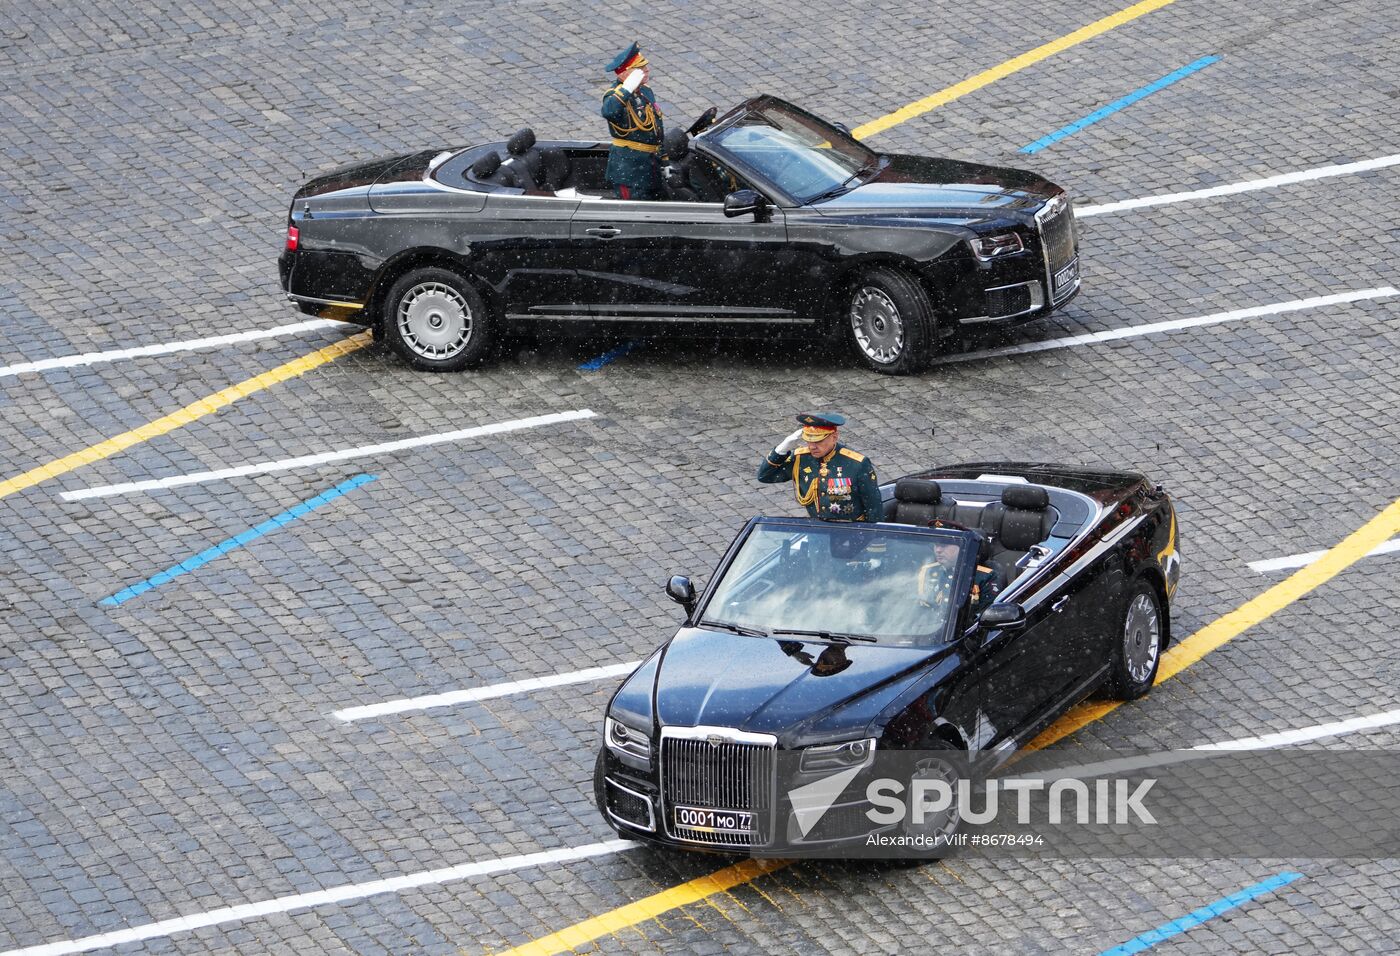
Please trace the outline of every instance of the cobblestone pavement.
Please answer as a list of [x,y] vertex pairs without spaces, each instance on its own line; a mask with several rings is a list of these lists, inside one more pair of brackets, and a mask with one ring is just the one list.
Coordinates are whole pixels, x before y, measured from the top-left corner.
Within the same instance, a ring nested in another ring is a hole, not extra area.
[[[705,577],[745,517],[792,510],[784,491],[755,484],[751,468],[805,406],[839,407],[853,420],[846,437],[892,477],[941,461],[1043,459],[1144,470],[1176,495],[1185,568],[1173,629],[1186,636],[1270,585],[1245,562],[1328,548],[1395,499],[1400,482],[1400,296],[1098,344],[940,366],[918,379],[885,379],[813,347],[650,341],[595,373],[576,368],[613,344],[600,338],[514,342],[498,362],[469,375],[415,374],[377,345],[358,351],[123,452],[0,500],[0,950],[41,945],[249,902],[612,838],[592,804],[590,776],[610,680],[349,725],[328,716],[338,708],[636,660],[670,634],[677,617],[660,586],[673,570]],[[290,191],[310,172],[347,160],[506,133],[524,124],[560,137],[597,135],[601,65],[634,36],[646,43],[668,118],[770,91],[854,126],[1118,10],[1123,2],[949,5],[532,3],[255,3],[12,5],[0,8],[0,348],[0,365],[298,322],[278,293],[275,269]],[[1400,53],[1387,0],[1221,4],[1181,0],[874,137],[873,146],[1033,167],[1070,188],[1081,206],[1383,156],[1400,140]],[[1397,951],[1398,861],[1075,861],[1007,858],[894,869],[812,864],[783,870],[599,941],[604,952],[903,952],[932,943],[946,951],[1097,952],[1288,867],[1305,878],[1161,946],[1181,952]],[[1086,289],[1066,313],[1015,331],[1016,343],[1395,284],[1397,168],[1082,220]],[[1079,732],[1076,741],[1135,747],[1187,746],[1393,709],[1400,678],[1390,632],[1400,611],[1395,555],[1366,558],[1151,694]],[[475,953],[525,942],[717,868],[716,859],[633,850],[170,934],[121,951]],[[325,329],[210,350],[0,378],[0,480],[92,445],[345,336]],[[356,461],[159,492],[64,503],[60,491],[297,456],[575,408],[596,418]],[[101,599],[362,472],[379,480],[117,608]],[[1208,53],[1220,62],[1030,157],[1019,147]]]

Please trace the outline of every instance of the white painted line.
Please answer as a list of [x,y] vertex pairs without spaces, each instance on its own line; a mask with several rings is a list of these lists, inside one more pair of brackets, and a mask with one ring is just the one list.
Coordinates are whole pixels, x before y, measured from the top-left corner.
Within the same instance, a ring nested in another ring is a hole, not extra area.
[[939,359],[937,364],[949,364],[1002,356],[1024,354],[1148,335],[1353,302],[1400,295],[1400,291],[1392,287],[1380,287],[1358,291],[1303,299],[1177,320],[1127,327],[1052,339],[1024,343],[993,349],[947,355]]
[[[1323,557],[1326,551],[1316,551],[1279,558],[1252,562],[1247,565],[1259,574],[1304,567]],[[1395,538],[1376,547],[1368,552],[1366,556],[1376,556],[1400,551],[1400,538]]]
[[317,466],[328,463],[392,453],[403,450],[596,417],[594,411],[584,409],[550,414],[474,427],[449,432],[426,435],[390,442],[276,461],[239,466],[220,470],[171,476],[164,478],[84,489],[62,493],[61,499],[70,501],[166,489],[187,485]]
[[472,863],[324,890],[281,897],[260,902],[232,906],[101,934],[7,951],[0,956],[60,956],[159,938],[206,927],[332,904],[338,904],[386,893],[396,893],[415,888],[532,867],[539,867],[613,854],[640,846],[634,841],[612,840],[573,848],[566,848]]
[[219,347],[225,345],[291,335],[318,329],[338,327],[350,330],[358,327],[342,322],[324,319],[317,319],[271,328],[182,341],[52,358],[0,367],[0,378],[55,369],[83,366],[129,359]]
[[1198,751],[1228,751],[1268,749],[1313,741],[1325,738],[1345,735],[1400,724],[1400,710],[1392,710],[1387,712],[1266,735],[1198,746],[1192,749]]
[[601,666],[578,671],[496,684],[450,692],[396,700],[333,711],[332,717],[349,722],[509,696],[541,689],[599,680],[628,675],[640,665],[641,660],[613,665]]
[[1254,180],[1186,192],[1159,195],[1078,208],[1074,211],[1077,219],[1141,208],[1230,195],[1334,177],[1355,174],[1400,165],[1400,153],[1359,162],[1321,167]]
[[1265,735],[1196,746],[1185,750],[1167,751],[1029,773],[1025,779],[1050,780],[1104,775],[1183,763],[1203,759],[1210,753],[1272,749],[1391,726],[1400,725],[1400,709],[1378,714]]

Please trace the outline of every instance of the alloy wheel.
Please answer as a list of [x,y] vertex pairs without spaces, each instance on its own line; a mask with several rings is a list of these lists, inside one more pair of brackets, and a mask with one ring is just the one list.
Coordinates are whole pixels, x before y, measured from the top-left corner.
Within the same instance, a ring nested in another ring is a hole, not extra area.
[[1123,658],[1127,670],[1134,683],[1142,684],[1152,674],[1160,649],[1161,628],[1158,609],[1151,596],[1145,593],[1138,593],[1129,606],[1125,619],[1124,632]]
[[435,360],[450,359],[461,352],[471,338],[473,323],[470,306],[460,292],[448,285],[440,282],[424,282],[410,288],[400,299],[396,317],[397,328],[401,339],[413,353],[423,358]]
[[864,286],[852,298],[849,316],[856,342],[868,359],[879,364],[892,364],[902,355],[905,345],[905,327],[898,308],[887,293],[878,287]]

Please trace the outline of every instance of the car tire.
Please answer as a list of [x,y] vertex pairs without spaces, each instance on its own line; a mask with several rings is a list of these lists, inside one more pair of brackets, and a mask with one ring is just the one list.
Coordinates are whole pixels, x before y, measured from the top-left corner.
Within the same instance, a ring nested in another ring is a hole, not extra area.
[[452,373],[479,364],[486,358],[493,336],[493,323],[485,303],[471,284],[455,272],[439,267],[414,269],[400,277],[391,287],[385,298],[382,317],[383,337],[390,347],[414,369]]
[[906,375],[923,371],[929,367],[934,355],[936,316],[926,292],[913,278],[897,269],[879,266],[864,272],[852,283],[843,314],[843,321],[856,352],[868,367],[883,374]]
[[1112,697],[1121,700],[1134,700],[1146,695],[1153,685],[1160,665],[1165,630],[1162,603],[1156,589],[1147,581],[1140,579],[1133,583],[1123,604],[1114,636],[1114,649],[1108,686]]
[[911,837],[921,835],[924,840],[935,840],[941,834],[943,842],[938,847],[921,846],[907,862],[920,862],[945,858],[954,855],[958,849],[958,835],[963,831],[964,823],[957,808],[956,787],[966,770],[966,752],[939,738],[934,738],[924,744],[911,772],[909,786],[905,793],[911,795],[915,779],[924,778],[942,779],[954,787],[955,797],[952,807],[919,825],[912,822],[912,816],[904,825],[904,835]]

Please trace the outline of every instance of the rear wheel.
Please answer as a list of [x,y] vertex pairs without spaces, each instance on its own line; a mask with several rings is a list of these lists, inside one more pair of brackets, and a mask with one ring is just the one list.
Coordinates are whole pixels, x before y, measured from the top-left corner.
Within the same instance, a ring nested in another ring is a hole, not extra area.
[[853,283],[846,310],[846,322],[857,351],[869,368],[885,374],[906,375],[925,370],[932,361],[936,318],[926,292],[909,276],[893,268],[879,267],[868,270]]
[[1164,629],[1161,603],[1156,591],[1148,581],[1137,580],[1129,591],[1122,614],[1120,627],[1115,637],[1116,643],[1111,670],[1110,689],[1113,696],[1122,700],[1132,700],[1144,696],[1154,683],[1160,662]]
[[491,320],[484,302],[469,282],[456,273],[442,268],[430,267],[412,270],[394,283],[386,297],[382,322],[384,338],[392,348],[414,368],[432,371],[457,371],[480,363],[486,356],[491,337]]

